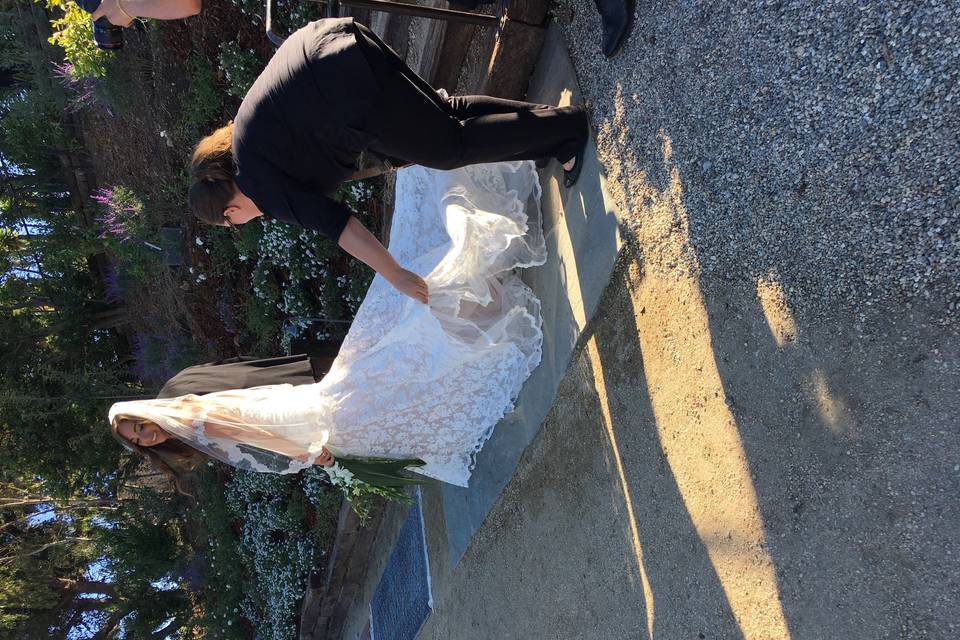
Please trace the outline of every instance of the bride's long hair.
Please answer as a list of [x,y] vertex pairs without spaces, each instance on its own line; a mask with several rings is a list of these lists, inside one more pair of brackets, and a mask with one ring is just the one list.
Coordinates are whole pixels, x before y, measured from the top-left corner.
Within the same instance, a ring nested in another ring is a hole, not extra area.
[[118,431],[118,424],[121,419],[141,420],[146,418],[133,415],[124,414],[116,416],[110,425],[112,435],[126,450],[139,454],[144,457],[153,468],[168,478],[179,493],[190,498],[197,497],[187,489],[192,477],[192,473],[196,467],[209,459],[205,454],[195,449],[168,433],[169,439],[163,442],[150,447],[145,447],[135,444],[121,435]]

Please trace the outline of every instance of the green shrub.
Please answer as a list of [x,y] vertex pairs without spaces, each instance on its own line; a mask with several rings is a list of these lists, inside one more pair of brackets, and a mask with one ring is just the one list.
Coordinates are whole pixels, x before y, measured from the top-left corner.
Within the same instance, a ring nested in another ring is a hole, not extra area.
[[116,257],[124,277],[143,282],[149,280],[162,265],[162,251],[159,245],[159,224],[147,212],[143,202],[132,191],[121,186],[99,189],[92,197],[101,207],[102,213],[98,218],[104,229],[101,237]]
[[265,66],[258,56],[254,51],[242,49],[236,42],[225,42],[220,44],[219,63],[220,70],[223,74],[227,84],[227,93],[242,99]]
[[[276,305],[268,302],[260,295],[252,295],[246,298],[246,321],[244,329],[252,336],[253,345],[252,353],[275,354],[280,350],[280,338],[282,323]],[[277,297],[279,297],[279,288],[273,285]]]
[[73,65],[74,74],[78,77],[102,77],[106,71],[105,63],[111,54],[98,48],[93,41],[93,30],[90,15],[71,0],[36,0],[54,14],[63,15],[50,21],[54,34],[49,38],[50,43],[60,47],[64,51],[66,59]]
[[205,544],[194,552],[203,555],[203,583],[208,586],[203,593],[203,606],[199,616],[193,623],[203,629],[207,638],[222,640],[239,640],[247,638],[240,625],[247,576],[243,560],[238,548],[239,542],[232,526],[234,516],[227,504],[223,485],[210,465],[201,467],[196,474],[198,486],[199,519]]
[[251,19],[251,21],[262,21],[263,18],[264,4],[256,0],[231,0],[231,3],[239,8],[243,14]]
[[0,120],[0,134],[4,142],[4,159],[22,167],[31,167],[40,175],[57,176],[62,170],[56,155],[59,150],[70,147],[72,141],[60,122],[55,106],[39,90],[31,89],[16,95],[10,95],[6,100],[3,116]]
[[211,63],[195,53],[188,58],[187,67],[190,88],[181,105],[182,112],[178,127],[180,142],[189,147],[195,144],[199,139],[224,123],[220,122],[223,105],[218,87],[216,75]]
[[307,577],[311,569],[315,551],[312,536],[305,530],[306,501],[293,476],[254,472],[236,471],[225,492],[227,502],[233,514],[243,520],[242,537],[239,551],[248,570],[245,599],[241,609],[257,630],[258,637],[270,640],[292,640],[295,635],[296,607],[303,595]]

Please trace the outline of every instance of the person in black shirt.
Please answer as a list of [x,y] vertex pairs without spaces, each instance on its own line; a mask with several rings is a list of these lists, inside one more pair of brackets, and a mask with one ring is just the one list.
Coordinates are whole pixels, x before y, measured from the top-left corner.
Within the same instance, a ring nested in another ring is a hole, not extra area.
[[416,74],[370,30],[349,18],[320,20],[309,24],[286,39],[247,94],[234,121],[200,141],[190,163],[193,181],[189,191],[190,208],[204,222],[237,226],[262,215],[322,232],[355,257],[369,265],[403,293],[427,303],[428,290],[422,278],[402,268],[345,205],[328,197],[343,182],[369,173],[369,167],[411,163],[439,169],[450,169],[477,163],[552,157],[564,164],[567,187],[577,179],[588,134],[587,116],[581,107],[554,107],[481,96],[443,96]]

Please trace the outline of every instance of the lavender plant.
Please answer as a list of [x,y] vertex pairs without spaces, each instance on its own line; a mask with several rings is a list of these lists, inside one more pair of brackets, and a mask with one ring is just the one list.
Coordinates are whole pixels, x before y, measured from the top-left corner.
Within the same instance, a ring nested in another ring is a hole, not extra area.
[[91,197],[99,206],[101,213],[97,218],[103,228],[100,237],[116,258],[117,269],[121,282],[126,278],[143,280],[151,277],[160,266],[161,250],[155,238],[158,231],[157,226],[146,213],[144,203],[130,190],[120,186],[97,189]]
[[68,96],[66,108],[68,112],[74,113],[87,108],[100,108],[111,117],[115,116],[112,110],[98,95],[98,79],[94,76],[78,74],[75,65],[67,61],[60,63],[52,63],[54,76],[67,91]]

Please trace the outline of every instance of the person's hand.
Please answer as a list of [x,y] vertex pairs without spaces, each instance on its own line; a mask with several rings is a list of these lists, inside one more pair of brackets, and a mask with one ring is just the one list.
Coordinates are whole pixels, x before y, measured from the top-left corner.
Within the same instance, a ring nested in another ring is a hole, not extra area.
[[122,0],[103,0],[98,8],[91,14],[91,18],[94,22],[102,17],[106,17],[111,24],[122,27],[129,27],[133,21],[133,16],[126,12],[121,5]]
[[393,272],[383,274],[386,279],[400,292],[424,304],[428,303],[428,287],[425,281],[418,275],[410,271],[400,268]]
[[316,457],[315,463],[320,465],[324,467],[328,467],[334,464],[335,460],[334,456],[324,447],[321,451],[320,455]]

